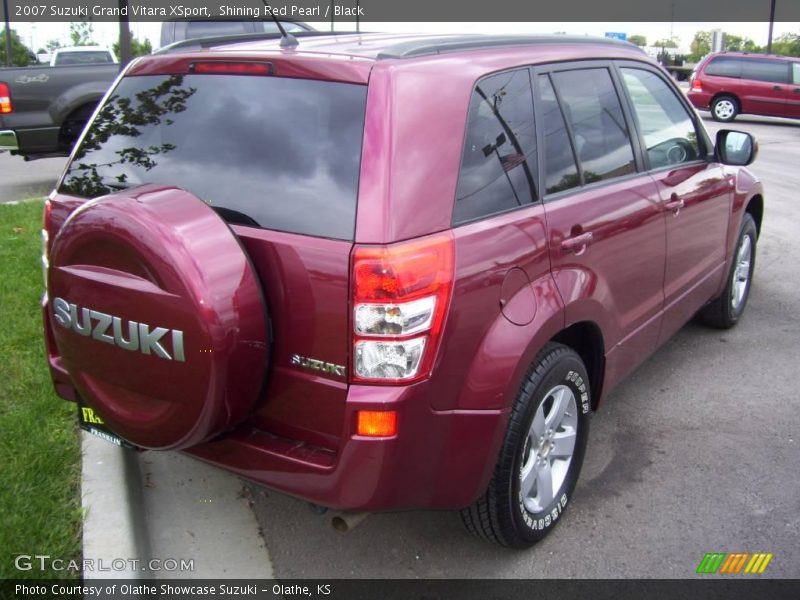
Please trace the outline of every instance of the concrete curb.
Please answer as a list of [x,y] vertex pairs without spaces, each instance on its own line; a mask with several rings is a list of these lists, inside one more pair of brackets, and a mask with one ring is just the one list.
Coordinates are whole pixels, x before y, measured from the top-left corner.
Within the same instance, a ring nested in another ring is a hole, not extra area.
[[[140,578],[148,574],[136,568],[127,559],[137,559],[145,563],[150,557],[149,538],[144,516],[140,474],[138,460],[135,454],[82,431],[81,435],[82,455],[82,474],[81,495],[84,514],[83,533],[83,557],[85,561],[94,561],[90,570],[88,562],[83,574],[85,579]],[[120,559],[126,561],[125,567],[120,569]]]
[[[209,578],[272,579],[273,571],[269,555],[242,481],[238,477],[176,452],[137,452],[124,449],[82,431],[82,503],[85,514],[83,536],[83,556],[94,563],[84,571],[84,579],[124,578],[128,579]],[[172,562],[191,561],[191,567],[170,569]]]

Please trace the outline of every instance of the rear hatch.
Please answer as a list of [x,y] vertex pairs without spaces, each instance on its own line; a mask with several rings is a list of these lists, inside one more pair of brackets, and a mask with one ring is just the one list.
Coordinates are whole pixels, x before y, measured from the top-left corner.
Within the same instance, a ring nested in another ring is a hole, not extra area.
[[[249,258],[262,288],[270,332],[268,368],[255,364],[247,376],[264,381],[260,397],[246,423],[282,437],[336,450],[342,434],[347,389],[349,278],[349,261],[353,243],[367,88],[364,82],[326,81],[309,69],[310,78],[282,77],[280,63],[248,60],[212,60],[169,57],[122,79],[110,95],[75,152],[49,209],[49,236],[52,241],[68,213],[87,201],[99,197],[131,194],[144,185],[174,186],[190,193],[215,210],[228,225]],[[127,357],[114,346],[99,344],[95,352],[117,353],[122,361]],[[51,364],[58,364],[58,350],[51,347]],[[130,314],[119,317],[135,320],[136,306],[130,306]],[[187,367],[191,359],[187,338]]]

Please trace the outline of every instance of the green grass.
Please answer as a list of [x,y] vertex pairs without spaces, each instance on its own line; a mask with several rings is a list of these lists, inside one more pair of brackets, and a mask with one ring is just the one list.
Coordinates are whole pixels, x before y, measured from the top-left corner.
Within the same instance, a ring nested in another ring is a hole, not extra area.
[[13,559],[20,554],[39,554],[67,560],[81,558],[80,447],[74,405],[58,398],[52,389],[46,365],[40,304],[43,287],[40,257],[42,201],[32,201],[13,205],[0,205],[0,578],[19,578],[66,577],[68,572],[16,571]]

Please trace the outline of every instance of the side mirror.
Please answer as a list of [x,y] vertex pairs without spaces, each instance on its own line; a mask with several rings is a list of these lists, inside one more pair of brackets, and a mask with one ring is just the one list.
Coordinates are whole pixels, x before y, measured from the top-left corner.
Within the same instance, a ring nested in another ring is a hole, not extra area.
[[751,164],[757,156],[758,152],[758,145],[753,136],[747,133],[733,130],[724,129],[717,132],[715,152],[717,160],[723,164],[735,166],[745,166]]

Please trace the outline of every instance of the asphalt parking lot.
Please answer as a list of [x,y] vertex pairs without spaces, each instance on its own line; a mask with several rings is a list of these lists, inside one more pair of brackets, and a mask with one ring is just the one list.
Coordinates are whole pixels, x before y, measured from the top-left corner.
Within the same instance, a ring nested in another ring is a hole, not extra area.
[[0,152],[0,203],[18,201],[47,195],[53,188],[55,183],[60,176],[66,163],[66,158],[49,158],[26,162],[20,156],[13,156],[8,152]]
[[[774,552],[765,576],[800,578],[800,408],[795,380],[800,358],[800,293],[800,122],[742,117],[729,126],[753,133],[760,142],[760,156],[752,168],[766,187],[766,213],[758,251],[756,275],[746,315],[735,329],[721,332],[690,323],[610,396],[593,419],[586,462],[567,518],[549,538],[529,551],[516,552],[494,547],[466,535],[456,513],[424,511],[373,515],[345,537],[331,530],[328,515],[314,515],[304,503],[252,486],[256,514],[263,531],[276,577],[458,578],[627,577],[691,578],[706,552]],[[711,135],[719,125],[706,118]]]
[[[753,133],[760,142],[760,157],[751,169],[763,180],[766,191],[766,213],[759,246],[755,278],[746,315],[737,328],[723,333],[690,323],[612,394],[594,417],[585,466],[566,519],[548,539],[529,551],[515,552],[485,544],[464,533],[456,513],[424,511],[373,515],[347,536],[338,534],[329,525],[330,515],[315,515],[304,503],[252,485],[248,492],[277,578],[390,578],[691,577],[706,552],[770,552],[775,555],[764,576],[800,578],[800,418],[795,381],[800,358],[800,295],[797,291],[800,275],[800,122],[742,117],[729,126]],[[60,173],[65,159],[30,162],[0,153],[0,202],[47,194]],[[706,124],[713,133],[720,126],[706,118]]]

